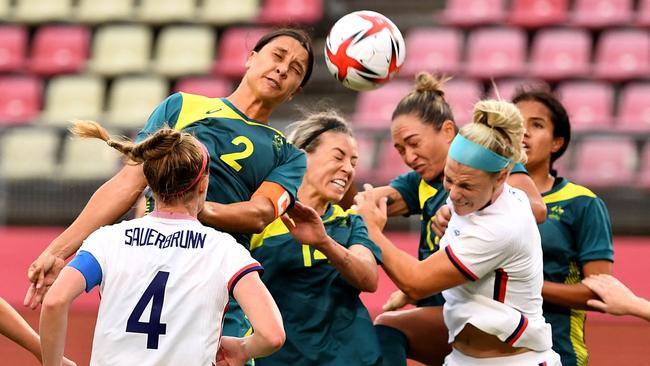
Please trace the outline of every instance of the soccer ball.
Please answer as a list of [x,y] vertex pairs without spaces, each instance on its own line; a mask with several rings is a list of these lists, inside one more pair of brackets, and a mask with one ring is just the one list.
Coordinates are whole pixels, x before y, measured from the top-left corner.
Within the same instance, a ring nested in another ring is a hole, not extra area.
[[346,87],[358,91],[372,90],[382,85],[391,79],[398,71],[405,59],[406,48],[403,38],[399,30],[392,21],[383,15],[373,11],[356,11],[344,16],[337,21],[331,29],[326,39],[325,52],[325,59],[329,72]]

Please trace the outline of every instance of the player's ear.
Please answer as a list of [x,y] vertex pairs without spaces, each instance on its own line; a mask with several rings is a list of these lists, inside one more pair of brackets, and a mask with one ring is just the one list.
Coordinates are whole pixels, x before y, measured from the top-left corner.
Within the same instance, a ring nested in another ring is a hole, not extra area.
[[302,92],[303,88],[300,86],[292,93],[291,93],[287,99],[287,101],[291,101],[295,95],[296,95]]
[[249,69],[253,59],[257,54],[257,52],[255,51],[250,51],[250,52],[245,63],[245,67],[247,70]]
[[199,193],[201,193],[201,194],[207,191],[209,184],[209,175],[205,174],[207,175],[204,175],[199,184]]

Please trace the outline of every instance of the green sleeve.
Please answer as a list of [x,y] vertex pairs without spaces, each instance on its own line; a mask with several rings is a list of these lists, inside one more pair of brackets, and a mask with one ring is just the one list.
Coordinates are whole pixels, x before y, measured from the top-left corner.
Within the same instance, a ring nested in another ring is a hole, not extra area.
[[351,234],[347,245],[348,249],[351,245],[361,245],[367,248],[371,251],[379,265],[383,264],[382,254],[380,248],[369,238],[368,233],[367,227],[361,216],[357,215],[349,215],[350,222]]
[[408,208],[408,215],[421,213],[419,198],[419,185],[421,178],[415,171],[412,171],[401,175],[392,180],[389,184],[389,186],[397,190],[400,194],[406,203]]
[[161,128],[166,125],[173,127],[178,119],[182,105],[182,95],[179,93],[175,93],[166,98],[165,100],[154,109],[143,129],[136,136],[135,142],[140,142]]
[[521,163],[516,163],[513,167],[511,171],[511,174],[529,174],[527,170],[523,164]]
[[577,218],[574,226],[575,230],[576,241],[578,248],[578,260],[582,266],[587,262],[597,260],[604,260],[613,261],[614,257],[612,241],[612,233],[609,215],[606,207],[603,201],[599,198],[585,197],[585,204]]
[[285,143],[284,153],[282,154],[280,163],[271,172],[265,179],[265,181],[275,182],[280,185],[292,196],[292,200],[295,201],[297,194],[298,187],[301,185],[306,168],[306,158],[304,152],[296,148],[292,144]]

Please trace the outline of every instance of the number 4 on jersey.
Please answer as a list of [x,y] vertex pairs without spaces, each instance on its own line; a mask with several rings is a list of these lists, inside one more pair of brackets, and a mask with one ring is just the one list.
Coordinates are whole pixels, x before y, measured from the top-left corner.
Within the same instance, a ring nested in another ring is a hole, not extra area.
[[[128,318],[126,330],[127,332],[147,334],[147,349],[158,349],[159,336],[166,334],[166,324],[160,323],[161,314],[164,300],[165,290],[166,284],[169,276],[169,272],[159,271],[146,289]],[[149,302],[152,302],[151,311],[148,322],[141,322],[140,319]]]

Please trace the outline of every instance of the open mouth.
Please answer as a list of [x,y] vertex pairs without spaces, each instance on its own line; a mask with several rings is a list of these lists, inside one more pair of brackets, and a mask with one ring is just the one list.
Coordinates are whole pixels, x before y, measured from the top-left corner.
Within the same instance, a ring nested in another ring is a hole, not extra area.
[[343,189],[345,189],[346,185],[347,185],[347,181],[343,179],[335,179],[330,182],[338,186]]
[[277,80],[267,77],[265,77],[267,80],[271,82],[271,84],[273,84],[275,88],[280,89],[280,84]]

